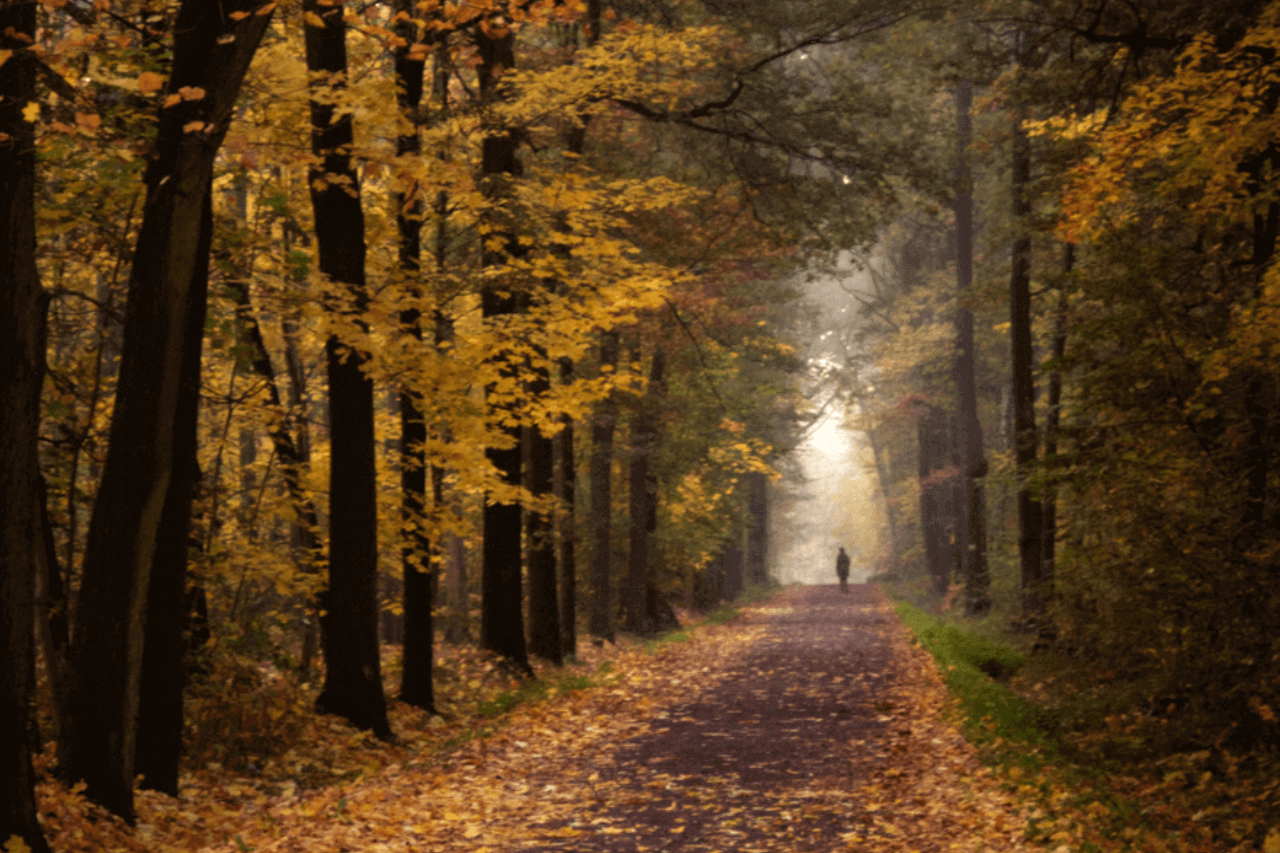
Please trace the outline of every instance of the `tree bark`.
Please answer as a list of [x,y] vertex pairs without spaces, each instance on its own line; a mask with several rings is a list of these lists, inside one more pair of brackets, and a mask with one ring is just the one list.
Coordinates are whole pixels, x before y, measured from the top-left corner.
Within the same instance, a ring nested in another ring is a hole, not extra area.
[[982,429],[977,410],[976,361],[973,314],[967,303],[972,288],[974,242],[972,176],[968,161],[968,149],[971,133],[972,81],[965,80],[958,85],[955,95],[957,114],[957,192],[954,204],[957,232],[957,290],[955,371],[958,394],[958,429],[963,479],[961,489],[964,525],[960,546],[960,562],[965,588],[965,611],[971,615],[983,615],[990,609],[990,582],[986,551],[986,508],[984,480],[987,469]]
[[[1053,347],[1053,363],[1048,380],[1048,409],[1046,415],[1044,460],[1047,466],[1052,466],[1057,460],[1062,389],[1061,362],[1065,355],[1067,327],[1068,293],[1068,280],[1060,284],[1054,320]],[[1056,488],[1051,484],[1046,488],[1042,501],[1041,583],[1046,605],[1051,600],[1055,589],[1057,527],[1056,522]],[[1067,243],[1064,250],[1064,278],[1069,277],[1074,267],[1075,246]],[[1039,627],[1041,641],[1047,643],[1052,640],[1052,630],[1047,617]]]
[[751,472],[745,476],[748,498],[747,506],[749,522],[747,537],[746,576],[749,583],[759,585],[765,585],[769,582],[768,565],[768,477],[762,472]]
[[[612,642],[614,638],[611,601],[610,580],[612,569],[612,473],[614,436],[617,418],[617,402],[611,394],[597,405],[592,426],[592,449],[590,459],[590,514],[593,544],[591,559],[591,604],[589,618],[589,631],[594,638]],[[600,366],[603,374],[616,370],[619,350],[619,337],[615,331],[603,332],[600,347]]]
[[950,582],[950,574],[954,561],[952,523],[955,515],[951,500],[953,483],[949,470],[951,458],[951,423],[946,411],[925,402],[920,407],[917,415],[918,469],[920,492],[920,520],[927,567],[935,594],[939,596],[946,595]]
[[[629,549],[625,609],[627,630],[639,634],[654,633],[655,623],[648,604],[649,592],[653,579],[650,574],[649,555],[650,539],[656,527],[656,483],[650,472],[650,462],[658,436],[656,411],[664,379],[665,354],[659,345],[654,352],[647,389],[633,420],[631,450],[629,464]],[[639,363],[641,355],[638,344],[631,358]]]
[[[435,570],[430,541],[426,533],[427,489],[428,469],[425,452],[427,428],[420,397],[409,388],[401,388],[399,402],[401,434],[400,446],[403,541],[401,556],[403,579],[404,631],[400,701],[434,712],[433,681]],[[426,61],[410,53],[410,45],[418,40],[413,3],[408,0],[396,0],[396,13],[404,16],[395,31],[406,42],[395,49],[396,98],[398,108],[411,125],[411,132],[397,137],[397,156],[419,155],[422,142],[418,131]],[[410,296],[420,295],[422,201],[420,187],[414,185],[396,194],[399,268]],[[405,332],[420,341],[423,336],[420,310],[413,308],[401,312],[399,319]]]
[[35,37],[36,5],[7,0],[0,7],[0,47],[14,52],[0,70],[0,182],[0,410],[5,414],[0,420],[0,662],[0,763],[0,845],[16,834],[33,852],[48,853],[49,849],[37,816],[31,755],[25,731],[30,719],[34,673],[35,570],[44,547],[40,521],[38,444],[42,385],[46,361],[46,315],[48,300],[37,270],[34,192],[36,170],[34,124],[23,119],[22,108],[35,100],[35,65],[25,53]]
[[[169,93],[187,86],[204,91],[204,96],[160,110],[154,153],[145,175],[146,201],[131,273],[122,355],[106,461],[88,533],[79,599],[95,606],[78,608],[70,658],[72,708],[60,770],[68,782],[86,781],[86,796],[132,823],[137,718],[147,591],[163,510],[172,477],[189,478],[193,473],[187,459],[176,461],[174,439],[194,270],[199,262],[200,235],[213,164],[249,63],[271,18],[257,0],[217,3],[207,0],[184,0],[177,13]],[[250,12],[238,21],[229,13]]]
[[206,196],[196,264],[193,275],[173,441],[175,466],[188,465],[191,469],[187,476],[170,477],[150,572],[140,688],[136,772],[143,776],[142,787],[177,796],[183,728],[183,692],[186,680],[187,636],[190,606],[187,590],[188,549],[197,467],[199,401],[201,378],[201,358],[213,220],[211,191]]
[[[331,335],[325,344],[330,406],[330,443],[329,583],[322,595],[322,643],[326,664],[325,683],[316,703],[319,711],[341,715],[358,728],[371,730],[381,739],[391,736],[381,678],[378,632],[376,470],[373,382],[360,369],[367,358]],[[331,310],[361,310],[366,302],[364,225],[358,179],[350,161],[354,125],[350,114],[336,114],[332,104],[311,100],[312,151],[323,162],[311,168],[309,176],[320,272],[333,282],[343,284],[354,304],[349,309],[335,305]],[[333,86],[345,85],[347,62],[343,6],[322,5],[318,0],[305,0],[304,11],[323,20],[324,26],[305,25],[306,66],[313,78]]]
[[723,554],[724,568],[724,580],[721,593],[725,600],[731,601],[737,598],[744,590],[744,573],[745,553],[743,547],[743,532],[739,521],[734,520],[732,538],[726,543]]
[[[570,656],[576,655],[577,633],[577,577],[576,554],[577,535],[576,512],[576,468],[573,419],[566,415],[562,417],[563,428],[557,439],[559,446],[558,497],[561,509],[559,518],[560,558],[560,593],[562,644],[563,655]],[[602,11],[600,0],[587,0],[587,9],[583,24],[583,34],[588,46],[598,44]],[[587,116],[583,116],[568,132],[567,148],[579,156],[584,152]],[[572,381],[574,366],[572,360],[565,358],[560,361],[561,379],[566,384]]]
[[1012,174],[1013,213],[1018,234],[1013,245],[1010,285],[1012,384],[1014,418],[1013,433],[1018,491],[1017,495],[1020,562],[1024,617],[1029,628],[1042,618],[1043,600],[1041,565],[1042,512],[1040,502],[1030,482],[1038,457],[1038,436],[1035,424],[1035,397],[1033,337],[1031,307],[1031,238],[1028,231],[1031,208],[1028,185],[1030,181],[1031,157],[1029,138],[1021,126],[1021,113],[1015,110],[1012,140],[1013,157]]
[[[556,556],[553,515],[531,507],[526,513],[526,538],[528,551],[530,652],[559,665],[563,660],[556,577]],[[533,497],[552,497],[554,473],[552,440],[544,436],[535,425],[526,430],[529,439],[530,487]],[[550,383],[544,370],[530,386],[535,395],[549,391]]]
[[[576,655],[577,585],[576,552],[576,475],[574,430],[573,419],[565,414],[562,418],[563,428],[557,437],[559,466],[556,478],[560,551],[559,569],[560,573],[560,620],[563,655],[569,657]],[[567,384],[573,380],[573,362],[566,358],[560,362],[561,381]]]
[[60,733],[70,716],[69,706],[67,660],[70,643],[67,593],[58,559],[53,527],[49,514],[47,487],[43,477],[37,470],[38,507],[43,547],[37,551],[37,610],[38,630],[52,695],[55,740],[60,740]]
[[[483,514],[483,556],[481,646],[502,656],[519,671],[529,673],[523,614],[521,527],[522,513],[519,503],[500,503],[487,496]],[[506,193],[504,183],[520,173],[515,132],[506,128],[489,128],[482,144],[483,190],[489,198],[497,199]],[[478,70],[483,98],[490,100],[497,98],[499,73],[514,67],[514,30],[496,27],[491,33],[481,26],[475,34],[481,64]],[[507,447],[490,447],[486,454],[506,486],[519,487],[522,482],[522,456],[519,426],[506,426]],[[481,296],[483,318],[492,321],[519,310],[516,295],[489,285]],[[485,249],[483,263],[496,266],[519,251],[510,238],[503,250]]]

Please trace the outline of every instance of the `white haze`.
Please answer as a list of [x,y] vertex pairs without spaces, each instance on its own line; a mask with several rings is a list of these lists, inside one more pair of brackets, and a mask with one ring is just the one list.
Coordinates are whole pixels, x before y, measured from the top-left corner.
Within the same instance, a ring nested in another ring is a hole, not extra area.
[[[851,559],[850,582],[860,583],[875,572],[882,546],[885,521],[884,509],[875,478],[874,461],[863,434],[848,427],[843,402],[835,399],[826,408],[824,413],[793,453],[792,463],[797,472],[783,477],[772,489],[770,516],[770,563],[773,574],[781,583],[836,584],[835,563],[838,548],[844,546]],[[845,364],[848,354],[846,347],[857,316],[857,302],[845,288],[862,290],[862,274],[854,269],[846,254],[832,275],[817,276],[804,285],[807,300],[816,307],[808,354],[811,365]],[[815,399],[830,397],[819,389]]]

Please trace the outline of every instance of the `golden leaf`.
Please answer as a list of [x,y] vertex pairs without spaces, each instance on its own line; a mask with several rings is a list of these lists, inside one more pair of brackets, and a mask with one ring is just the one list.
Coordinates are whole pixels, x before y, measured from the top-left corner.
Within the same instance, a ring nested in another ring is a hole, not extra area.
[[137,79],[138,89],[143,95],[155,93],[163,87],[165,81],[164,77],[157,73],[148,71],[141,73]]

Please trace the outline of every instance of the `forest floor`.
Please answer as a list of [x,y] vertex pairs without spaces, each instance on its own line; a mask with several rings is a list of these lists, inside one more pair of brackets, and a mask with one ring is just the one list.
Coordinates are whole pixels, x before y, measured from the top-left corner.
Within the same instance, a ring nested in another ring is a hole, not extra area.
[[[42,819],[55,851],[148,851],[384,853],[547,851],[931,851],[1266,850],[1273,837],[1262,844],[1183,844],[1193,836],[1130,829],[1146,820],[1120,820],[1117,804],[1049,773],[1019,780],[1018,768],[985,763],[957,727],[957,709],[930,654],[920,647],[878,587],[853,585],[846,596],[833,586],[786,588],[721,625],[712,620],[654,642],[625,641],[600,649],[586,647],[575,666],[542,670],[536,691],[508,681],[489,661],[442,650],[445,683],[478,688],[509,687],[470,707],[449,706],[444,718],[393,705],[394,744],[388,745],[307,711],[305,696],[278,713],[277,745],[258,744],[263,755],[227,754],[184,776],[180,799],[139,791],[137,829],[128,829],[47,780],[40,785]],[[1150,800],[1157,806],[1176,794],[1156,786]]]
[[372,765],[312,788],[292,779],[230,778],[221,765],[186,779],[179,800],[140,791],[137,831],[105,818],[86,820],[83,805],[42,785],[42,810],[55,850],[246,851],[415,851],[602,851],[1005,850],[1019,849],[1025,826],[1017,805],[946,717],[950,701],[928,654],[913,644],[882,592],[855,584],[845,596],[835,586],[787,588],[726,624],[700,626],[657,643],[609,649],[591,689],[564,689],[515,706],[479,736],[457,738],[443,748],[415,750],[403,730],[391,764],[373,757],[379,746],[350,733],[350,742]]

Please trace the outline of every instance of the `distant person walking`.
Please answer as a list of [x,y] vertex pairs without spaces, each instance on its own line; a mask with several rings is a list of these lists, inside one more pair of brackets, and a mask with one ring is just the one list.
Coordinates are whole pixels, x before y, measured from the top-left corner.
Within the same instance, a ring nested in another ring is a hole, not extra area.
[[848,580],[850,568],[850,559],[843,548],[844,547],[840,547],[836,562],[836,569],[842,593],[848,593]]

